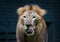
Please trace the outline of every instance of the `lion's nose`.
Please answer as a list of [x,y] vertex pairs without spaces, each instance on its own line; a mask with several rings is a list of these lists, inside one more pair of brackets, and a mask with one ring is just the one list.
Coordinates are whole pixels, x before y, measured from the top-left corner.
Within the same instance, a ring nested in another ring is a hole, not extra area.
[[30,27],[32,25],[30,24],[24,24],[28,27]]

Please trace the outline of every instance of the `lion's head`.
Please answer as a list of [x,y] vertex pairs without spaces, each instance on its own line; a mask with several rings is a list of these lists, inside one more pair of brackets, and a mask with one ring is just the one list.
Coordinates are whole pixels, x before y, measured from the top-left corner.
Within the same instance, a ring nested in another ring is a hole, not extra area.
[[17,23],[21,25],[22,25],[25,31],[25,34],[30,35],[36,34],[35,33],[37,28],[40,28],[39,31],[42,27],[43,29],[43,24],[46,25],[43,23],[40,22],[44,22],[43,17],[46,13],[46,11],[45,10],[40,8],[39,6],[35,5],[30,5],[32,6],[27,5],[26,6],[18,8],[17,11],[17,12],[19,16],[19,22],[21,23]]

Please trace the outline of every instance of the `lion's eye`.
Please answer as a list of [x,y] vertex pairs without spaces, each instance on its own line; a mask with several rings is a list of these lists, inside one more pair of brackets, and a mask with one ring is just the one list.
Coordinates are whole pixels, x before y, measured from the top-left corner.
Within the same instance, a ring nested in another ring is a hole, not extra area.
[[35,16],[32,17],[35,18]]
[[26,16],[22,16],[25,18],[26,18]]

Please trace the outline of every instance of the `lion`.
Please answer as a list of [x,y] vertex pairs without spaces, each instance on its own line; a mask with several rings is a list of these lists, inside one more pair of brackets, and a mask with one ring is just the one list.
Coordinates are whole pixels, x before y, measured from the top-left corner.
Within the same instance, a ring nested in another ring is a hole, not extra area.
[[46,30],[46,24],[44,18],[43,18],[46,13],[46,10],[41,8],[37,5],[26,5],[22,7],[20,7],[17,9],[17,13],[19,17],[18,16],[18,21],[16,31],[16,38],[17,42],[45,42]]

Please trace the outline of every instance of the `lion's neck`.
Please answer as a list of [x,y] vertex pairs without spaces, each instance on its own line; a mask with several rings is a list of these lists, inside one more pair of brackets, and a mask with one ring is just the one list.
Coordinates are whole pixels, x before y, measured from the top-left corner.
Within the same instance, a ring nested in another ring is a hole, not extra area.
[[[34,35],[28,36],[26,35],[24,36],[25,42],[38,42],[38,37],[36,33]],[[37,37],[36,38],[36,36],[37,36]]]

